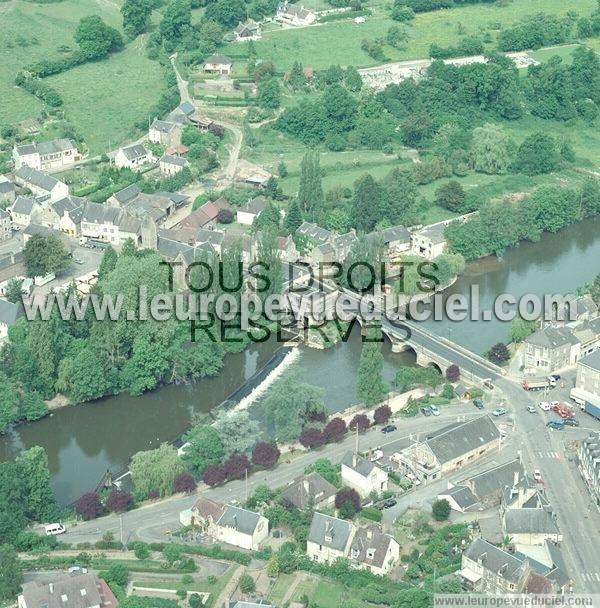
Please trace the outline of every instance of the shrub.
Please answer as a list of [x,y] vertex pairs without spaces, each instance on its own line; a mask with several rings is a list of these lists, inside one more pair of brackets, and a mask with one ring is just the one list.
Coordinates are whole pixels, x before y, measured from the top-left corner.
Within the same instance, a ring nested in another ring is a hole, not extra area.
[[106,506],[110,512],[120,513],[124,512],[132,508],[133,504],[133,496],[127,491],[115,489],[110,493],[106,502]]
[[223,224],[229,224],[233,223],[234,219],[234,213],[229,209],[220,209],[217,216],[217,222]]
[[90,492],[84,494],[75,502],[74,507],[75,513],[87,521],[88,520],[94,519],[100,516],[104,510],[97,492]]
[[276,465],[280,455],[280,451],[277,446],[266,442],[258,442],[254,447],[252,453],[252,463],[258,466],[260,466],[266,469],[271,469]]
[[176,477],[173,483],[173,492],[178,493],[193,493],[196,489],[196,482],[193,476],[188,473],[182,473]]
[[323,430],[326,442],[337,442],[343,439],[347,431],[347,426],[345,422],[342,418],[338,417],[334,417],[327,423]]
[[247,472],[251,469],[251,464],[248,458],[245,454],[232,454],[224,464],[226,475],[228,479],[240,479],[244,477]]
[[255,581],[250,575],[245,573],[241,577],[239,583],[239,587],[241,592],[246,594],[251,593],[255,591]]
[[447,368],[445,376],[448,382],[457,382],[460,378],[460,369],[458,365],[452,364]]
[[450,514],[451,508],[449,502],[445,499],[441,499],[434,502],[432,506],[432,514],[433,518],[437,521],[443,521],[447,520]]
[[135,557],[140,560],[144,560],[148,558],[150,554],[150,551],[146,543],[138,541],[133,544],[133,549]]
[[352,419],[348,427],[352,430],[356,430],[358,428],[358,432],[363,432],[369,428],[370,424],[368,417],[364,414],[356,414]]
[[305,447],[310,449],[322,446],[325,442],[325,436],[321,430],[313,427],[307,427],[302,430],[299,439],[300,443]]
[[227,472],[224,466],[216,464],[214,465],[207,465],[203,472],[202,477],[203,482],[210,486],[215,486],[220,484],[224,482],[227,477]]
[[361,507],[361,500],[357,491],[351,488],[343,487],[335,494],[335,506],[338,510],[341,516],[346,518],[350,518],[360,511]]
[[392,414],[392,409],[387,405],[380,405],[374,412],[374,420],[376,424],[386,424],[389,420]]
[[361,516],[372,521],[377,522],[381,522],[382,518],[382,512],[378,509],[370,507],[366,507],[361,510]]

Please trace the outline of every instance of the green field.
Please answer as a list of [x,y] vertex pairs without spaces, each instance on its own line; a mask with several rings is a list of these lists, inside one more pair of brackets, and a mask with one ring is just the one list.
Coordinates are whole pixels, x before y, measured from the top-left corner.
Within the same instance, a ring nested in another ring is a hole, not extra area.
[[[109,139],[114,143],[124,141],[131,133],[131,126],[134,121],[145,116],[147,111],[159,98],[163,85],[162,74],[157,63],[146,59],[143,40],[139,39],[130,44],[126,50],[105,61],[85,65],[46,80],[63,96],[65,116],[80,132],[94,153],[104,151]],[[57,58],[61,56],[60,47],[74,48],[73,34],[80,19],[86,15],[99,14],[108,24],[121,28],[120,0],[64,0],[58,3],[38,4],[21,0],[12,0],[7,3],[0,3],[0,86],[0,124],[11,124],[25,119],[39,116],[43,106],[35,97],[13,86],[15,74],[26,64],[45,58]]]
[[[374,6],[367,4],[373,11],[373,15],[368,16],[365,23],[358,25],[351,20],[329,22],[318,26],[295,29],[282,29],[265,33],[262,40],[254,42],[259,57],[273,61],[279,69],[288,69],[296,59],[306,66],[321,69],[333,64],[363,66],[371,66],[379,63],[360,49],[362,40],[385,36],[388,28],[395,23],[389,16],[389,8],[385,6]],[[409,27],[411,37],[405,50],[397,50],[387,46],[383,49],[389,61],[423,58],[427,57],[430,44],[435,43],[444,46],[455,44],[462,35],[478,35],[487,31],[493,34],[499,22],[505,27],[527,16],[541,11],[564,16],[567,11],[575,9],[581,15],[592,13],[596,5],[596,0],[580,0],[576,3],[569,3],[562,0],[513,0],[494,4],[475,5],[418,14]],[[230,52],[234,52],[234,46],[239,50],[239,44],[230,47]]]

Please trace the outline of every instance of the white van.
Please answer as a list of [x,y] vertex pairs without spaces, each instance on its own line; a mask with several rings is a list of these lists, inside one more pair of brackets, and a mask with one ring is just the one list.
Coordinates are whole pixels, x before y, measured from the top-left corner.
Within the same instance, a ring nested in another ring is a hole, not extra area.
[[66,527],[59,523],[49,524],[44,526],[45,530],[47,536],[64,534],[66,531]]

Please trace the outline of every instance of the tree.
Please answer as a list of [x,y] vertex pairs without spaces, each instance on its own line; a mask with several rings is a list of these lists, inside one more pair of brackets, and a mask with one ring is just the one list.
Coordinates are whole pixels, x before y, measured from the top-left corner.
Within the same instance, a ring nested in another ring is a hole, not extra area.
[[194,477],[188,473],[183,472],[179,474],[175,479],[173,483],[173,493],[183,493],[190,494],[196,490],[196,483]]
[[387,424],[392,414],[391,408],[387,405],[382,405],[375,409],[374,414],[374,422],[377,424]]
[[183,456],[184,462],[193,468],[198,475],[201,475],[206,467],[211,464],[219,464],[225,455],[225,450],[220,435],[214,427],[206,425],[198,425],[189,430],[184,437],[186,443]]
[[205,19],[211,20],[216,22],[226,29],[233,29],[239,23],[245,20],[246,16],[246,9],[243,0],[217,0],[208,4],[205,13]]
[[89,348],[84,348],[74,357],[66,357],[61,360],[59,367],[57,385],[61,391],[67,394],[73,403],[80,403],[100,398],[107,392],[109,385],[105,369],[96,353]]
[[4,296],[6,300],[13,303],[22,302],[22,291],[23,279],[11,278],[7,283],[4,289]]
[[380,220],[383,214],[383,193],[381,187],[369,173],[363,175],[354,182],[354,195],[352,203],[352,209],[353,223],[356,228],[365,232],[371,232]]
[[172,48],[182,37],[184,37],[191,27],[191,7],[190,0],[171,0],[164,12],[159,28],[160,34]]
[[436,500],[432,505],[432,514],[433,518],[437,521],[443,521],[447,520],[451,512],[451,508],[449,503],[445,498],[440,500]]
[[130,492],[116,489],[111,491],[107,499],[106,504],[107,509],[112,512],[121,513],[130,510],[133,505],[133,497]]
[[326,442],[336,442],[341,441],[345,435],[347,431],[347,426],[345,422],[342,418],[338,417],[334,417],[327,423],[323,430]]
[[300,169],[300,179],[297,199],[300,209],[305,215],[314,220],[322,210],[324,200],[321,180],[320,159],[318,151],[308,151],[304,156],[301,162]]
[[504,343],[500,342],[491,347],[487,354],[488,359],[493,362],[497,364],[502,364],[511,359],[510,351]]
[[168,564],[173,565],[181,559],[183,551],[182,552],[182,547],[174,544],[166,544],[162,550],[163,556]]
[[442,378],[440,372],[433,367],[410,367],[406,366],[400,368],[396,373],[394,381],[394,385],[399,391],[404,392],[420,385],[427,386],[433,389],[442,383]]
[[339,487],[341,483],[340,467],[333,465],[329,459],[325,458],[322,458],[317,460],[311,465],[305,468],[305,474],[309,474],[315,472],[319,474],[333,485]]
[[127,567],[122,564],[118,563],[113,563],[109,565],[107,570],[102,573],[102,577],[108,584],[114,584],[123,587],[127,584],[129,573]]
[[280,451],[275,444],[260,441],[254,447],[252,453],[252,463],[257,466],[267,469],[272,469],[276,465],[280,455]]
[[345,84],[348,89],[353,92],[357,92],[361,90],[363,83],[362,78],[356,67],[350,66],[346,69],[345,76]]
[[12,602],[21,590],[21,585],[23,581],[23,574],[22,565],[16,552],[10,544],[2,544],[0,547],[0,600],[7,600]]
[[220,209],[217,216],[217,222],[223,224],[232,224],[235,218],[233,211],[229,209]]
[[24,249],[24,259],[28,277],[43,276],[50,273],[59,273],[65,270],[70,264],[70,257],[59,237],[53,234],[46,236],[35,234],[27,242]]
[[460,378],[460,370],[459,366],[455,364],[451,364],[447,369],[445,374],[447,382],[457,382]]
[[154,0],[126,0],[121,7],[121,12],[123,19],[123,29],[129,37],[134,38],[147,30],[150,22],[150,17],[154,4]]
[[288,171],[287,166],[284,161],[282,161],[278,164],[278,168],[277,170],[280,178],[284,178],[288,176]]
[[241,592],[246,594],[251,593],[255,591],[255,582],[253,578],[249,574],[245,573],[240,577],[239,583],[239,587]]
[[116,29],[107,25],[99,15],[89,15],[81,19],[75,31],[74,38],[80,48],[81,53],[85,59],[89,61],[103,58],[111,52],[117,51],[122,49],[124,45],[121,35]]
[[323,403],[323,391],[316,387],[298,381],[294,375],[287,375],[274,384],[264,401],[264,408],[267,424],[279,441],[287,442],[296,440],[306,425],[313,422],[325,413],[325,407]]
[[452,180],[438,187],[435,192],[435,203],[440,206],[454,212],[458,212],[462,210],[466,199],[466,194],[460,183],[455,180]]
[[118,255],[110,244],[104,251],[103,257],[98,270],[98,275],[99,279],[103,279],[115,269],[118,259]]
[[535,132],[526,138],[519,147],[516,155],[515,168],[519,171],[528,175],[536,175],[551,172],[558,166],[560,159],[554,138],[542,132]]
[[104,510],[97,492],[89,492],[84,494],[75,502],[74,507],[75,512],[85,521],[97,518],[102,514]]
[[276,109],[280,106],[281,100],[281,92],[279,82],[276,77],[272,76],[262,78],[258,84],[257,91],[257,100],[259,107],[266,109]]
[[150,551],[147,544],[141,541],[137,541],[133,543],[133,549],[135,557],[140,560],[146,560],[150,555]]
[[536,331],[537,323],[534,321],[526,321],[521,316],[517,316],[512,321],[509,333],[509,340],[514,343],[519,343]]
[[284,220],[284,226],[286,230],[289,234],[294,234],[303,222],[302,213],[297,199],[293,199],[289,205]]
[[342,517],[349,519],[353,518],[361,509],[361,501],[360,496],[356,490],[348,487],[343,487],[335,494],[335,506]]
[[387,387],[383,378],[383,365],[384,361],[380,343],[374,337],[374,341],[365,340],[362,345],[361,355],[359,364],[357,384],[357,394],[360,400],[368,406],[373,405],[381,401],[387,393]]
[[259,425],[257,421],[250,418],[249,412],[245,409],[232,412],[220,412],[217,417],[215,424],[215,428],[222,442],[225,455],[230,455],[236,453],[244,453],[250,450],[254,445],[260,433]]
[[219,485],[224,482],[227,477],[227,471],[223,465],[213,464],[215,465],[207,465],[204,470],[202,476],[202,481],[208,485],[212,487],[213,486]]
[[305,427],[302,431],[299,437],[299,442],[305,447],[311,449],[316,448],[321,446],[325,443],[326,439],[323,433],[320,429],[313,427]]
[[349,424],[349,429],[355,431],[357,428],[360,433],[365,431],[369,428],[370,424],[368,417],[364,414],[356,414],[352,419]]
[[156,490],[160,496],[171,495],[175,478],[184,471],[184,466],[175,448],[169,444],[163,443],[159,448],[152,450],[137,452],[131,459],[130,469],[132,482],[137,492],[147,497],[151,491]]
[[400,22],[406,22],[411,20],[415,18],[415,12],[410,6],[406,6],[395,2],[390,15],[393,20]]
[[248,458],[245,454],[241,454],[233,453],[223,465],[229,480],[236,479],[242,479],[251,470],[251,464]]

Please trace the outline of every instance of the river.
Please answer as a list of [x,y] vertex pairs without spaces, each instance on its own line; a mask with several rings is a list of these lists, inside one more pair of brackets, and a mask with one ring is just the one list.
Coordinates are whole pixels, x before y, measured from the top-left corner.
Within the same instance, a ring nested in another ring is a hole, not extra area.
[[[196,415],[210,411],[267,362],[278,347],[274,340],[252,346],[243,353],[228,356],[222,373],[217,377],[182,386],[167,386],[139,397],[124,395],[103,399],[93,404],[64,408],[37,422],[17,427],[0,439],[0,460],[14,457],[22,449],[38,444],[46,448],[55,491],[61,502],[67,503],[94,486],[107,469],[120,470],[133,452],[156,447],[162,442],[173,440],[192,424]],[[553,235],[546,235],[537,243],[525,243],[507,252],[502,261],[491,258],[469,264],[465,273],[447,292],[468,295],[473,284],[480,284],[480,308],[489,307],[497,294],[510,293],[517,297],[526,293],[566,293],[592,279],[600,270],[600,218],[575,225]],[[354,331],[347,342],[326,351],[303,349],[293,368],[301,380],[323,388],[328,410],[338,411],[356,402],[356,375],[361,345],[358,331]],[[508,324],[497,321],[485,322],[428,322],[429,328],[477,352],[482,352],[496,342],[507,340]],[[415,363],[409,353],[392,354],[387,342],[384,346],[385,376],[390,381],[397,366]]]

